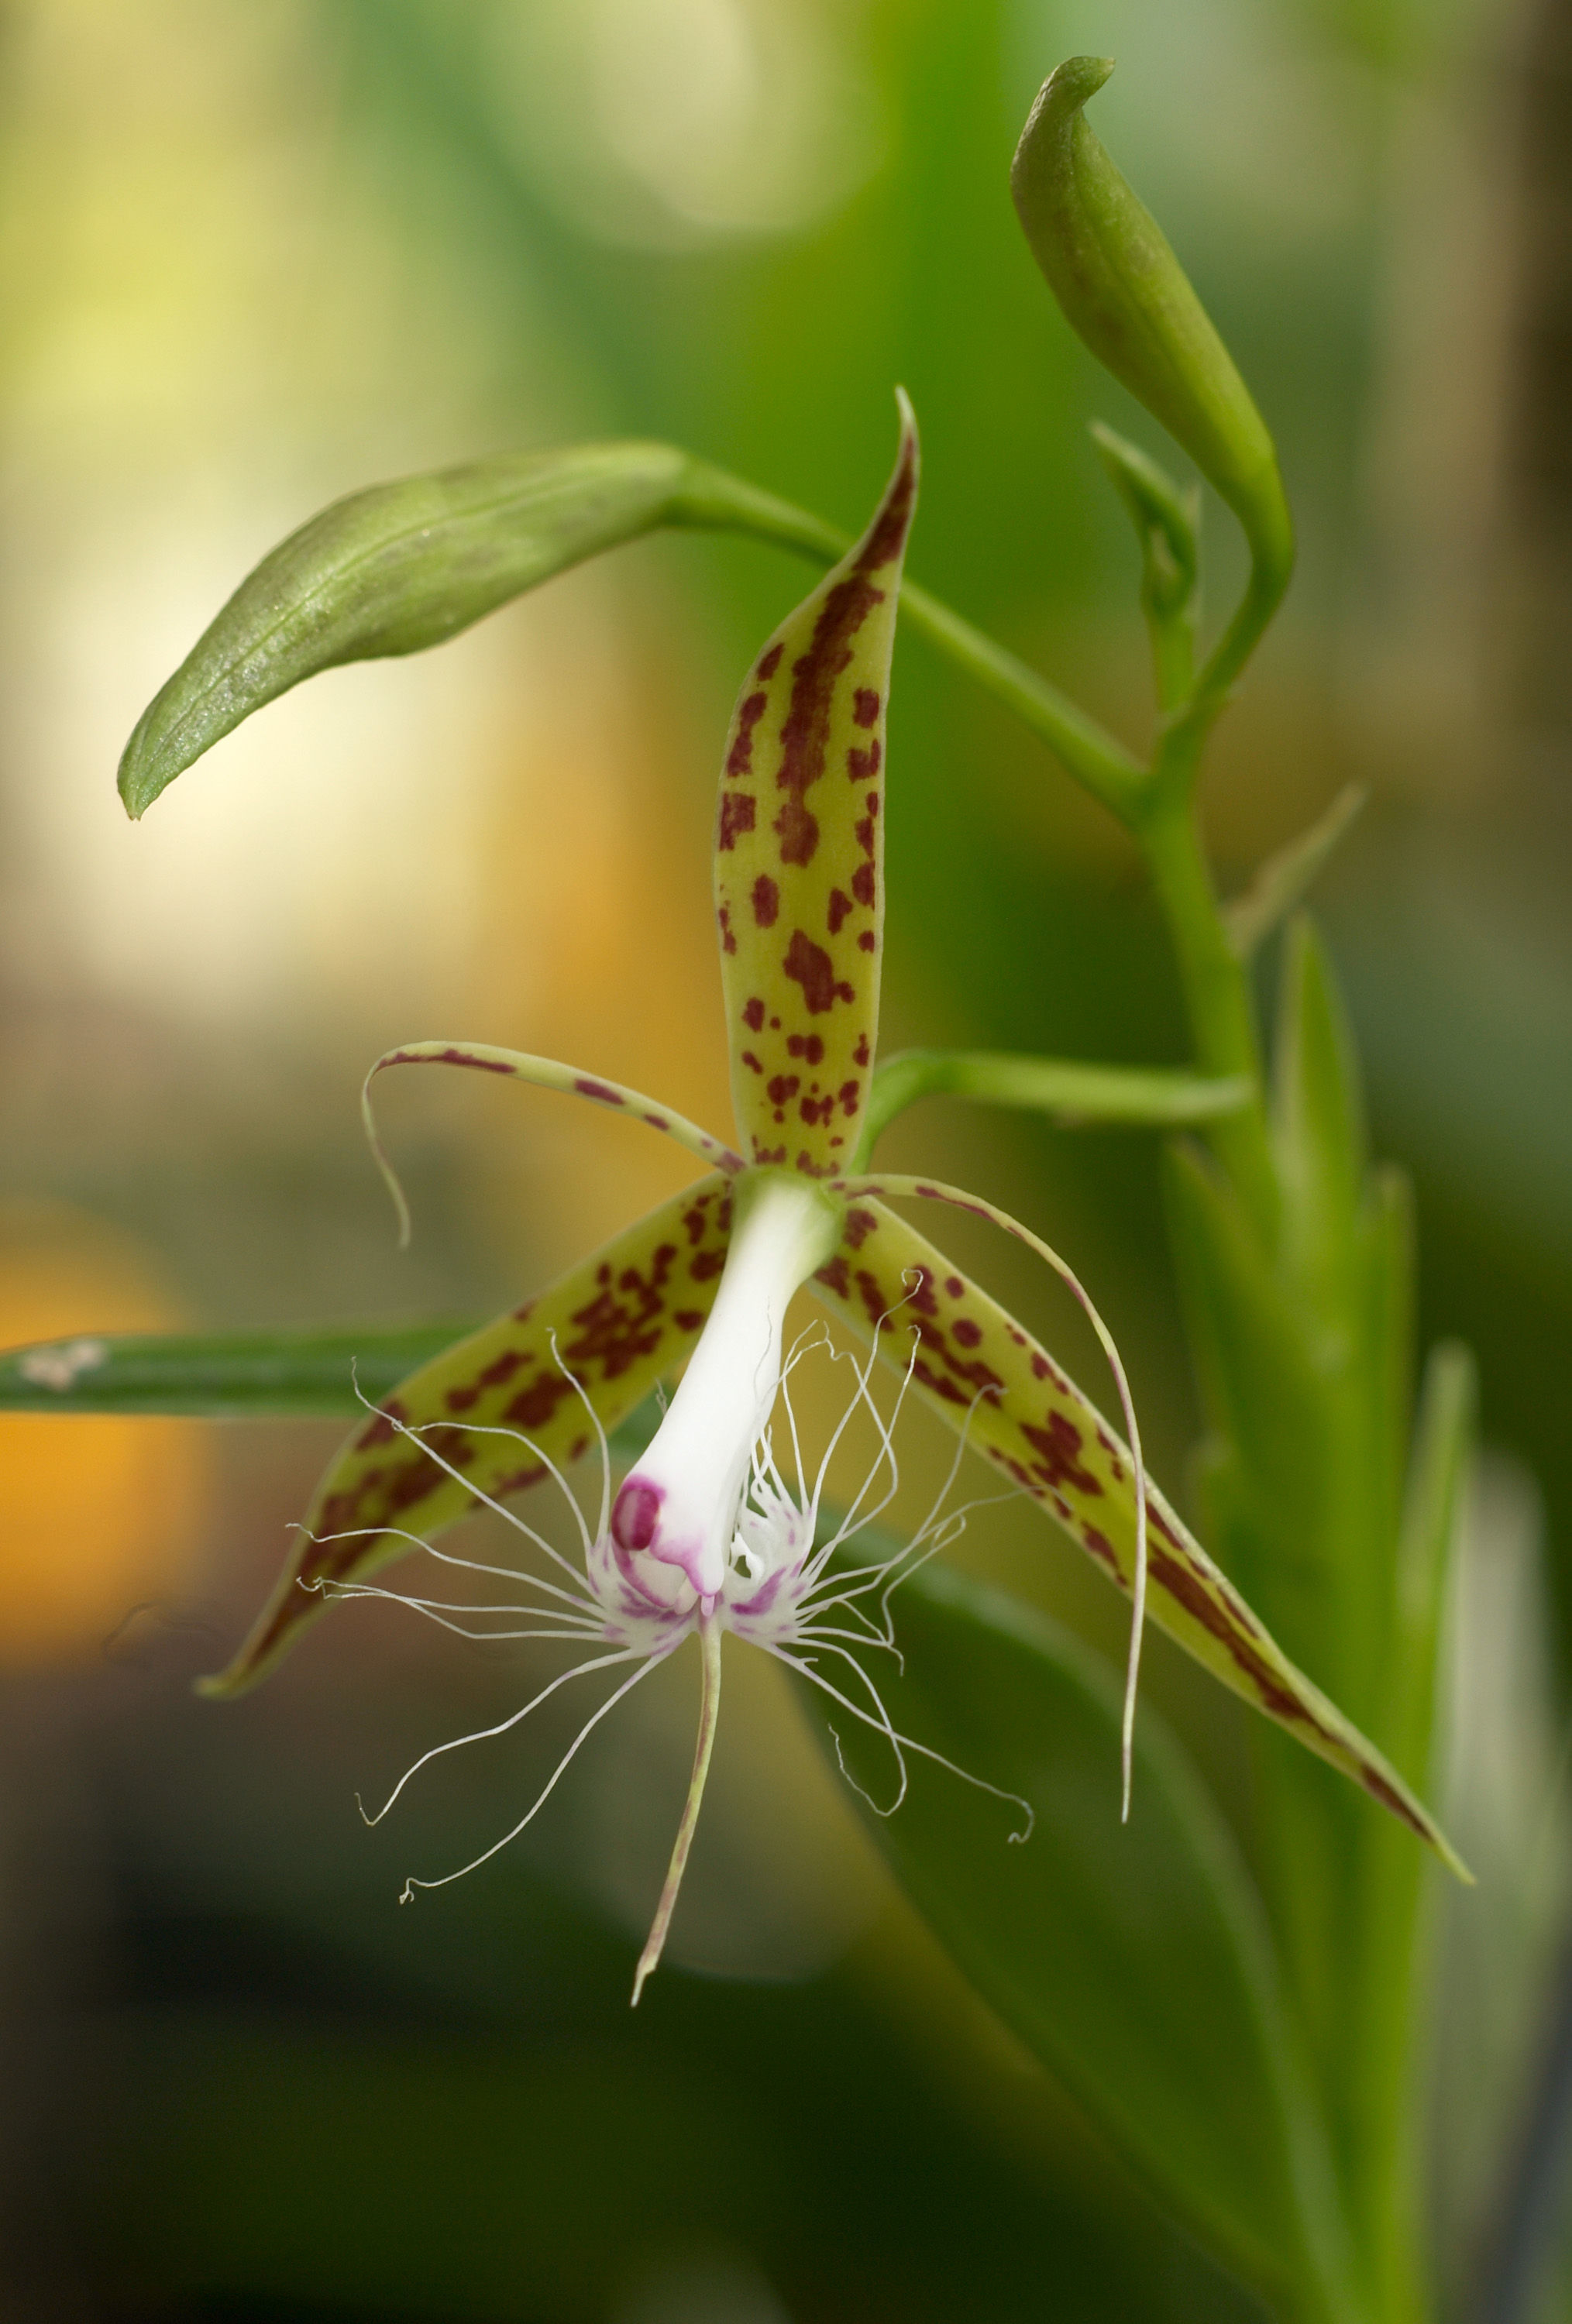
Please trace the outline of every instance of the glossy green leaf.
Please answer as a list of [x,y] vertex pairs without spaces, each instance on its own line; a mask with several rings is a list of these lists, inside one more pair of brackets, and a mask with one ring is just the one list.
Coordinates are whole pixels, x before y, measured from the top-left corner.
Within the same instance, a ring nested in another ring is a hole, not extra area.
[[391,1325],[380,1323],[314,1331],[153,1335],[85,1334],[0,1352],[0,1410],[222,1418],[349,1417],[359,1409],[355,1387],[376,1403],[408,1375],[476,1328],[472,1320]]
[[[1176,1742],[1150,1710],[1141,1717],[1132,1821],[1119,1823],[1119,1694],[1111,1673],[1080,1644],[1013,1600],[934,1566],[901,1591],[892,1607],[905,1674],[878,1674],[894,1728],[975,1776],[1031,1803],[1037,1824],[1023,1845],[1009,1842],[1018,1812],[917,1756],[910,1757],[910,1793],[893,1814],[866,1819],[912,1897],[976,1988],[1035,2054],[1060,2077],[1166,2206],[1267,2292],[1291,2290],[1296,2316],[1338,2316],[1339,2236],[1323,2141],[1290,2043],[1265,1924],[1225,1825]],[[857,1782],[882,1805],[895,1794],[890,1748],[833,1711],[827,1715]]]

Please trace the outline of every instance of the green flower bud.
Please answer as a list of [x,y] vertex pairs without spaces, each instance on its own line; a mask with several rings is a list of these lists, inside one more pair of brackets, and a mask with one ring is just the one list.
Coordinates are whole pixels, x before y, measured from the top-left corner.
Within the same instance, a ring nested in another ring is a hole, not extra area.
[[1013,194],[1031,250],[1070,323],[1098,359],[1160,420],[1241,519],[1259,567],[1285,578],[1292,554],[1292,533],[1272,440],[1236,368],[1163,235],[1084,119],[1082,108],[1114,70],[1112,60],[1078,56],[1061,64],[1041,88],[1019,143],[1012,172]]

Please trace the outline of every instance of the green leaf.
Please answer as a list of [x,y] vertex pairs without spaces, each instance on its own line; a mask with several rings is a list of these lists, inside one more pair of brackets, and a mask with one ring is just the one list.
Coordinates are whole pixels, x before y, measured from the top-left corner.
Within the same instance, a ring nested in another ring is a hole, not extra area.
[[224,1418],[350,1417],[361,1408],[355,1391],[356,1378],[365,1397],[375,1404],[409,1374],[476,1328],[473,1319],[398,1324],[373,1323],[314,1331],[162,1335],[80,1335],[0,1352],[0,1410]]
[[1260,944],[1308,891],[1364,805],[1368,795],[1364,786],[1350,783],[1336,795],[1321,818],[1262,863],[1246,890],[1222,908],[1222,917],[1231,948],[1238,959],[1247,962]]
[[1358,1225],[1365,1197],[1366,1139],[1354,1047],[1325,951],[1310,921],[1302,916],[1290,927],[1284,964],[1273,1064],[1272,1140],[1282,1197],[1282,1259],[1289,1277],[1325,1330],[1341,1331],[1358,1298],[1354,1277],[1360,1256]]
[[[283,541],[253,571],[142,715],[122,758],[118,787],[130,815],[139,817],[169,782],[249,715],[312,674],[351,660],[411,653],[444,641],[522,591],[602,550],[662,525],[726,522],[713,503],[726,480],[670,446],[631,441],[500,458],[369,488],[335,503]],[[776,529],[816,554],[838,554],[834,534],[802,514],[769,503]]]
[[[905,1675],[879,1674],[880,1689],[897,1730],[1033,1806],[1037,1827],[1022,1846],[1008,1841],[1018,1812],[915,1755],[904,1803],[868,1823],[912,1896],[980,1993],[1040,2059],[1060,2077],[1166,2205],[1248,2278],[1307,2318],[1338,2314],[1339,2236],[1323,2138],[1289,2040],[1264,1919],[1222,1818],[1178,1744],[1148,1706],[1141,1711],[1131,1824],[1119,1823],[1119,1692],[1109,1671],[1081,1645],[1021,1603],[936,1566],[904,1588],[893,1606]],[[889,1747],[833,1711],[827,1715],[857,1782],[882,1803],[896,1788]]]
[[1398,1696],[1392,1732],[1392,1757],[1403,1773],[1422,1781],[1429,1775],[1439,1627],[1473,1460],[1477,1414],[1477,1376],[1472,1352],[1459,1342],[1447,1342],[1434,1348],[1426,1367],[1415,1434],[1399,1550],[1397,1582]]

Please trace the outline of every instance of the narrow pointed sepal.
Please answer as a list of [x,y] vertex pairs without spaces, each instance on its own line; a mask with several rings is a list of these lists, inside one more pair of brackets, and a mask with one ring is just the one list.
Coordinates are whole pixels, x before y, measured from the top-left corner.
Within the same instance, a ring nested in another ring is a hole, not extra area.
[[416,1371],[356,1428],[319,1483],[293,1553],[252,1632],[227,1670],[201,1684],[209,1695],[237,1694],[263,1677],[329,1600],[334,1585],[359,1580],[447,1529],[480,1504],[522,1489],[589,1450],[595,1432],[584,1398],[609,1431],[690,1353],[713,1303],[729,1242],[732,1202],[726,1179],[714,1175],[667,1202],[520,1308],[497,1319]]
[[[914,1387],[940,1416],[1061,1524],[1126,1594],[1135,1582],[1138,1517],[1134,1467],[1128,1448],[1077,1385],[1015,1320],[914,1229],[874,1197],[859,1195],[849,1203],[841,1249],[814,1278],[817,1293],[865,1333],[880,1333],[891,1362],[904,1370],[915,1331]],[[1435,1821],[1379,1752],[1291,1662],[1154,1486],[1147,1482],[1149,1611],[1151,1618],[1220,1681],[1363,1787],[1428,1843],[1461,1878],[1470,1877]],[[978,1214],[993,1218],[992,1206],[975,1203]]]
[[393,1198],[399,1222],[401,1244],[409,1242],[410,1212],[400,1182],[388,1159],[375,1125],[371,1099],[372,1084],[382,1072],[396,1065],[430,1064],[467,1068],[513,1079],[584,1099],[675,1139],[711,1168],[733,1175],[742,1167],[741,1159],[719,1140],[668,1107],[628,1086],[582,1072],[559,1061],[483,1043],[431,1042],[410,1043],[383,1054],[370,1068],[362,1090],[362,1117],[372,1151]]
[[902,395],[900,449],[887,490],[864,537],[777,631],[757,659],[734,714],[717,812],[715,882],[736,1123],[746,1159],[828,1176],[845,1169],[856,1143],[876,1046],[883,932],[883,762],[889,678],[902,561],[918,486],[918,439],[910,404]]

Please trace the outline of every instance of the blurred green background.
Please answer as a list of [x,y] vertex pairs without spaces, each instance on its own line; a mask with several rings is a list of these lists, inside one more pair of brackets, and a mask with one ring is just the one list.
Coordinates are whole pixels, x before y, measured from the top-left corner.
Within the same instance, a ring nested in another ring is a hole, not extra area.
[[[1562,1672],[1572,1642],[1572,7],[1565,0],[8,0],[0,9],[0,1341],[180,1321],[240,1325],[491,1312],[683,1179],[660,1142],[490,1087],[398,1091],[387,1105],[417,1209],[411,1251],[398,1256],[354,1093],[365,1064],[404,1038],[474,1037],[565,1056],[726,1120],[707,825],[737,672],[806,584],[784,556],[733,542],[662,540],[574,574],[438,654],[335,674],[269,709],[133,827],[114,797],[119,745],[145,702],[242,574],[282,533],[338,493],[408,469],[605,433],[666,437],[854,528],[883,480],[892,385],[911,392],[924,431],[924,502],[911,564],[934,587],[1140,742],[1149,715],[1133,549],[1085,434],[1100,415],[1162,455],[1154,429],[1072,341],[1021,242],[1007,197],[1014,137],[1041,77],[1078,49],[1119,59],[1096,123],[1163,222],[1276,431],[1303,537],[1291,604],[1219,738],[1208,832],[1226,886],[1355,779],[1371,801],[1319,892],[1346,981],[1379,1148],[1414,1172],[1426,1338],[1457,1333],[1479,1351],[1487,1446],[1458,1620],[1450,1813],[1484,1878],[1447,1927],[1437,2233],[1465,2286],[1489,2236],[1522,2095],[1533,2085],[1565,1895]],[[530,1841],[463,1886],[393,1909],[409,1869],[462,1860],[572,1730],[541,1728],[364,1832],[353,1810],[430,1742],[520,1699],[517,1665],[411,1637],[393,1609],[354,1609],[308,1642],[264,1693],[215,1709],[189,1696],[236,1637],[281,1557],[333,1429],[10,1419],[0,1424],[6,2313],[27,2319],[814,2324],[815,2319],[1244,2318],[1257,2311],[1156,2216],[1138,2187],[974,1999],[902,1903],[791,1709],[763,1679],[739,1686],[670,1956],[635,2020],[624,2007],[690,1745],[687,1670],[587,1755]],[[1114,824],[917,641],[899,647],[891,741],[889,1038],[1178,1063],[1180,1025],[1160,929]],[[966,1181],[1050,1231],[1095,1288],[1129,1361],[1157,1474],[1181,1497],[1195,1414],[1161,1241],[1153,1143],[924,1109],[889,1151]],[[1118,1604],[1031,1517],[1005,1512],[969,1534],[963,1554],[1117,1650]],[[1153,1640],[1151,1682],[1243,1819],[1237,1712]],[[1096,1394],[1085,1337],[985,1239],[956,1246],[1064,1347]],[[1227,522],[1208,511],[1210,604],[1240,572]]]

